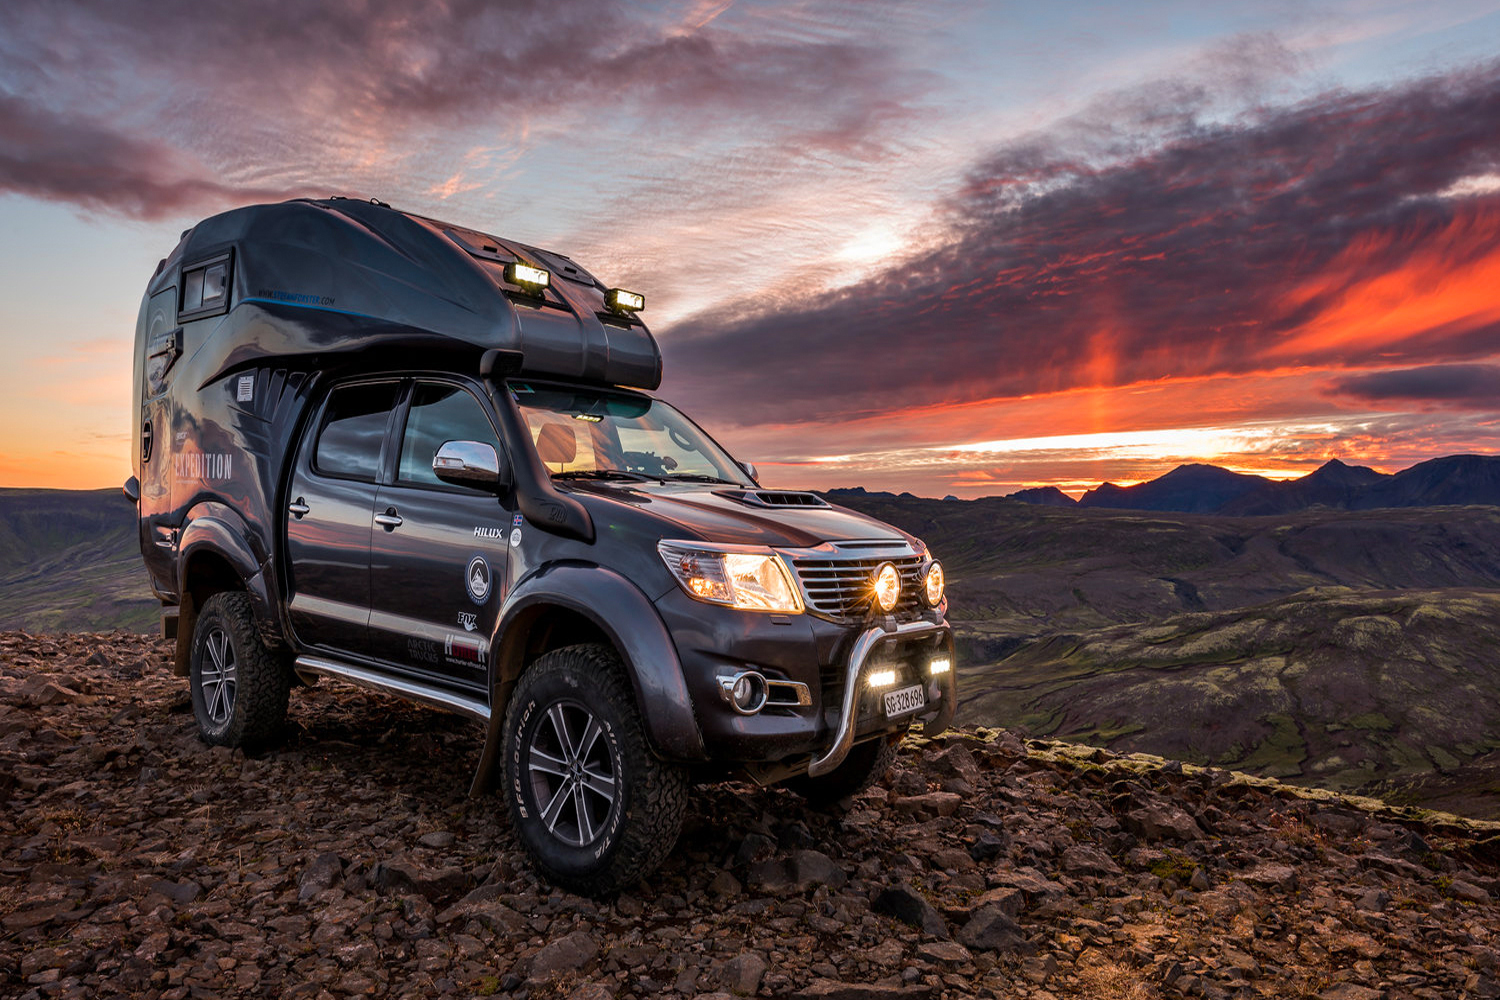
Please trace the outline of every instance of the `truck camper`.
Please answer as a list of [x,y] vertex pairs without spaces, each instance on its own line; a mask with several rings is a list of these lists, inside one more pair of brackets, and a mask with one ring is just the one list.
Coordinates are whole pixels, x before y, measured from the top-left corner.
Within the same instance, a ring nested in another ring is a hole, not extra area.
[[931,734],[950,724],[957,695],[942,568],[918,538],[806,492],[761,488],[756,473],[658,396],[662,355],[643,319],[643,296],[603,284],[565,255],[364,201],[333,198],[244,207],[199,222],[156,269],[140,308],[134,358],[134,474],[124,489],[138,506],[141,551],[205,742],[257,751],[275,744],[293,688],[329,676],[470,717],[486,728],[471,792],[501,791],[518,836],[542,874],[560,886],[595,895],[617,891],[653,870],[673,849],[691,781],[733,776],[789,785],[816,804],[835,803],[879,778],[915,720]]

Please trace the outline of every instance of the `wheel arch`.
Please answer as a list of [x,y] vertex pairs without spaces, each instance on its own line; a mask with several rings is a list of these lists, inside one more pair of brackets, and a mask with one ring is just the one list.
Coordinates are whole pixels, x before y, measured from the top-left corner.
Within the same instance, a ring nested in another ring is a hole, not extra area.
[[243,591],[249,595],[260,632],[270,646],[280,645],[279,630],[275,628],[271,601],[262,563],[256,556],[244,532],[233,523],[233,516],[227,517],[214,506],[189,520],[180,537],[178,562],[179,570],[178,588],[180,607],[173,672],[181,677],[188,674],[193,635],[199,611],[210,596],[225,591]]
[[646,734],[655,752],[664,758],[683,761],[707,759],[675,645],[647,595],[622,575],[596,566],[564,564],[549,567],[527,579],[508,599],[491,646],[491,713],[484,749],[471,791],[477,796],[491,787],[503,740],[504,719],[511,692],[525,668],[538,657],[563,646],[596,642],[612,646],[624,663]]

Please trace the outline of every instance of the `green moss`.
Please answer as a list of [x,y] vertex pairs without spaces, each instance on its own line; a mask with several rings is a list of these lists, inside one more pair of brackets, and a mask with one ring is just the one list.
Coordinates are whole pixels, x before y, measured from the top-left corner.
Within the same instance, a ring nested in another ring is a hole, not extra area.
[[1444,749],[1433,745],[1425,747],[1427,754],[1438,768],[1446,770],[1460,767],[1462,762]]
[[1347,728],[1364,731],[1373,731],[1389,732],[1397,730],[1397,724],[1380,712],[1369,712],[1349,718],[1345,724]]
[[1189,857],[1178,852],[1168,850],[1166,856],[1151,863],[1149,870],[1155,877],[1166,879],[1170,878],[1180,883],[1186,883],[1198,869],[1198,865]]
[[1288,777],[1302,774],[1302,766],[1307,758],[1307,749],[1295,719],[1288,715],[1279,713],[1268,716],[1264,721],[1273,727],[1273,733],[1258,745],[1255,750],[1238,765],[1242,769],[1273,777]]

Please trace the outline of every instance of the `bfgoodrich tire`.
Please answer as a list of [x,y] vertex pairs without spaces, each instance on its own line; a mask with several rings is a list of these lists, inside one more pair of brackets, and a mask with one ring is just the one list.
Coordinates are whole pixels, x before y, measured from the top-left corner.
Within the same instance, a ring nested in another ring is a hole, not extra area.
[[537,659],[521,677],[507,710],[504,728],[505,792],[512,824],[540,872],[554,884],[586,895],[601,896],[621,890],[655,869],[675,846],[685,806],[687,783],[682,768],[661,761],[651,754],[623,666],[612,649],[598,645],[578,645],[553,651]]
[[843,799],[866,789],[886,773],[894,762],[899,748],[899,740],[882,737],[853,746],[844,761],[830,773],[815,778],[804,775],[787,781],[786,787],[805,798],[812,807],[823,809],[830,808]]
[[271,744],[282,734],[293,673],[284,660],[268,649],[260,637],[249,596],[242,592],[222,592],[209,598],[199,613],[194,631],[190,663],[190,687],[193,709],[202,738],[209,744],[255,750]]

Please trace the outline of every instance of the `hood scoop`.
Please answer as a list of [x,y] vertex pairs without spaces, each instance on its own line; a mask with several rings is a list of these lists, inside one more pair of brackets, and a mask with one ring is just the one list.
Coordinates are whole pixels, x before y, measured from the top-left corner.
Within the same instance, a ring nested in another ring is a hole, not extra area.
[[761,508],[830,508],[829,504],[816,494],[801,491],[741,490],[714,491],[716,495],[743,503],[749,506]]

